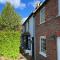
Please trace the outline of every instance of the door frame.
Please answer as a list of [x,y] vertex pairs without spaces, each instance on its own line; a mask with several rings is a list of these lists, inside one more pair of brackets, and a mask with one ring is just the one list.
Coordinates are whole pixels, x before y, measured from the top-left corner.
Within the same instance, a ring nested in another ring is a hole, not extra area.
[[57,60],[58,60],[58,40],[60,37],[60,36],[58,37],[57,38],[56,43],[57,41],[56,45],[57,49],[56,48],[57,54],[56,57],[57,55]]

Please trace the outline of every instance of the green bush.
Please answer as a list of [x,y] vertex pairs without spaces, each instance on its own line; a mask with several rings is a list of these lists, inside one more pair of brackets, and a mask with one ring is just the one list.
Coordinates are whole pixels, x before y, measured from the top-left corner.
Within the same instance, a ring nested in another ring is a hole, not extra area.
[[0,32],[0,56],[3,55],[3,56],[12,57],[14,58],[18,56],[19,54],[20,41],[20,33],[16,31],[17,32],[11,31],[6,31],[8,32],[4,31],[6,32]]

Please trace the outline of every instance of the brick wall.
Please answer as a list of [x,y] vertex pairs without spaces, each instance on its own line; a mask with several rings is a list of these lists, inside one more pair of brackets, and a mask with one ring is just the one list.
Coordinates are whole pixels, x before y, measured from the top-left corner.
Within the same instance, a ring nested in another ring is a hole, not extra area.
[[[52,39],[51,40],[51,35],[56,34],[58,36],[56,33],[56,32],[60,31],[60,17],[55,17],[58,15],[58,11],[57,4],[58,6],[57,1],[58,0],[49,0],[47,4],[45,5],[46,11],[46,22],[42,24],[40,24],[40,11],[39,9],[35,15],[35,23],[36,29],[35,27],[36,31],[36,60],[57,60],[57,50],[56,47],[57,49],[56,44],[56,40]],[[45,57],[39,54],[40,46],[40,36],[44,36],[45,34],[46,38],[46,42],[47,52],[47,57]]]
[[46,18],[47,22],[50,18],[56,17],[54,16],[58,15],[58,0],[49,0],[47,4],[45,5],[46,9]]

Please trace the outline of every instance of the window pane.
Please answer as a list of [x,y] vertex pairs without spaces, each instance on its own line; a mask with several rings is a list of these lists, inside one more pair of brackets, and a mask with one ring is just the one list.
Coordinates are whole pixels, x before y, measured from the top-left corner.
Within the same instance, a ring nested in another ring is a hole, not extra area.
[[41,39],[41,52],[47,53],[46,52],[46,39],[42,38]]
[[32,40],[28,39],[28,49],[31,50],[31,41]]
[[40,23],[44,23],[45,21],[45,8],[42,8],[40,11]]

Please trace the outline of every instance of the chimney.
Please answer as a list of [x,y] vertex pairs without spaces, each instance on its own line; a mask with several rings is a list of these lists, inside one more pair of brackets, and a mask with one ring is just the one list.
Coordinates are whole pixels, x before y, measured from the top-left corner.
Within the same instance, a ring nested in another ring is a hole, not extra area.
[[34,9],[38,9],[40,7],[40,3],[36,3],[36,8]]

